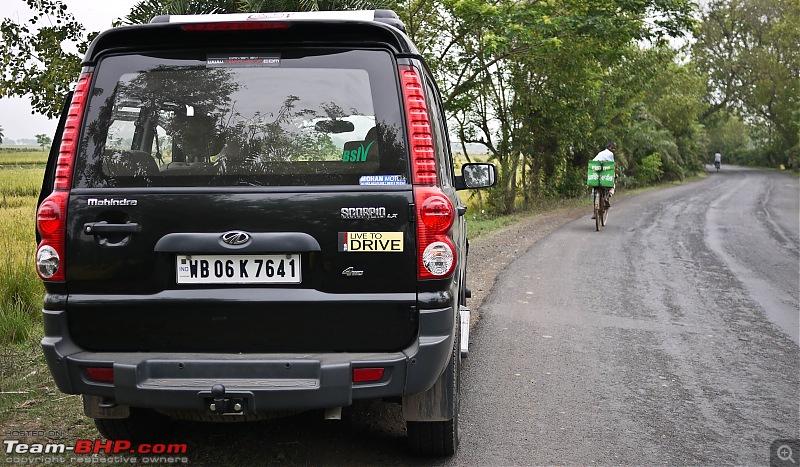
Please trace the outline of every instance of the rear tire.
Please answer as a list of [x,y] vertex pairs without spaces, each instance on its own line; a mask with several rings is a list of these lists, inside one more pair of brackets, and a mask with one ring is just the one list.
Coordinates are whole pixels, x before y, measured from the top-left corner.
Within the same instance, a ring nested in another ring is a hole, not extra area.
[[596,224],[596,230],[600,232],[601,222],[601,215],[602,213],[600,204],[602,203],[602,198],[599,193],[599,189],[594,189],[593,192],[594,217]]
[[428,456],[450,456],[455,453],[460,441],[460,433],[458,420],[460,408],[460,378],[461,362],[460,339],[460,316],[457,315],[453,350],[450,361],[442,377],[453,379],[452,390],[450,396],[453,407],[453,418],[445,421],[406,421],[407,434],[410,450],[416,454]]
[[153,440],[158,435],[165,429],[169,418],[157,413],[153,410],[131,407],[129,417],[121,419],[94,419],[95,425],[102,436],[109,440],[127,440],[133,443],[139,443]]

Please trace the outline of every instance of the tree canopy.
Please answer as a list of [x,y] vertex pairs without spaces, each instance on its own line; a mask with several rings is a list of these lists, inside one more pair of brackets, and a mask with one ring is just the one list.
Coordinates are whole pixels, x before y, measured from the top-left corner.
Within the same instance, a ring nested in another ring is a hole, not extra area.
[[[64,97],[80,71],[81,56],[85,51],[93,34],[87,36],[85,29],[59,0],[23,0],[36,13],[28,22],[17,23],[12,18],[4,18],[0,24],[0,35],[2,42],[0,57],[0,97],[20,96],[29,98],[34,111],[49,117],[55,117],[62,108]],[[71,44],[77,48],[77,53],[64,50]]]
[[707,82],[706,100],[711,105],[702,117],[703,122],[712,123],[717,122],[728,123],[727,119],[717,119],[716,112],[727,112],[736,115],[764,134],[763,140],[759,142],[769,154],[762,162],[769,165],[784,164],[798,166],[800,162],[800,68],[800,3],[796,0],[713,0],[704,14],[700,31],[692,50],[697,67],[705,75]]

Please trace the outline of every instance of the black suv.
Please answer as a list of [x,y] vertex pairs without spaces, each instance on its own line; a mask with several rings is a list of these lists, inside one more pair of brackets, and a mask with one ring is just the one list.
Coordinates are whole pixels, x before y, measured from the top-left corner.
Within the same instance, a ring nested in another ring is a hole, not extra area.
[[463,333],[468,331],[465,208],[456,190],[492,186],[496,172],[491,164],[468,164],[455,176],[442,103],[432,75],[393,11],[378,11],[156,17],[151,24],[111,29],[99,35],[89,47],[75,91],[68,98],[48,164],[37,214],[37,268],[45,284],[43,350],[59,390],[83,395],[85,412],[108,439],[142,440],[167,418],[202,420],[255,420],[279,413],[319,408],[334,419],[356,399],[377,398],[401,401],[411,449],[425,454],[452,454],[458,445],[459,375]]

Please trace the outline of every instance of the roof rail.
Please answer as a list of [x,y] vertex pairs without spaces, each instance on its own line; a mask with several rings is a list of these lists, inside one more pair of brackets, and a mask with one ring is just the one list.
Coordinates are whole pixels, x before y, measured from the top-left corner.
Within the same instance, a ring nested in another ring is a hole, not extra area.
[[227,22],[272,21],[349,21],[380,22],[391,26],[405,33],[406,29],[404,24],[393,10],[383,9],[375,10],[322,11],[296,12],[239,13],[191,15],[165,15],[155,16],[149,23],[194,23]]

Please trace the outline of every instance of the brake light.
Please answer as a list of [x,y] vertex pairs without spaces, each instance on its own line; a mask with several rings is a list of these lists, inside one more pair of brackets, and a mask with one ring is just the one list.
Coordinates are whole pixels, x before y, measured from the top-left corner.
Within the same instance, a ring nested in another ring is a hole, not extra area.
[[52,193],[41,203],[37,211],[37,229],[40,235],[41,239],[36,255],[37,272],[43,280],[54,282],[63,282],[65,278],[64,258],[66,230],[66,211],[77,149],[82,120],[88,96],[88,89],[92,77],[92,73],[83,73],[79,79],[69,107],[64,129],[62,135],[56,167],[54,184]]
[[399,65],[409,135],[412,170],[412,180],[415,185],[426,185],[431,186],[436,185],[438,179],[431,127],[427,106],[420,77],[415,68],[407,65]]
[[87,367],[86,370],[88,378],[91,380],[99,382],[109,382],[113,383],[114,379],[112,367]]
[[452,224],[454,211],[453,207],[449,199],[442,193],[433,190],[429,191],[425,191],[424,198],[421,202],[419,214],[422,221],[430,230],[436,233],[446,233]]
[[236,31],[259,30],[274,30],[287,29],[290,24],[283,22],[275,22],[260,21],[256,22],[235,22],[213,23],[208,23],[188,24],[181,27],[186,31],[194,32],[201,31]]

